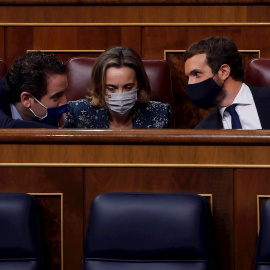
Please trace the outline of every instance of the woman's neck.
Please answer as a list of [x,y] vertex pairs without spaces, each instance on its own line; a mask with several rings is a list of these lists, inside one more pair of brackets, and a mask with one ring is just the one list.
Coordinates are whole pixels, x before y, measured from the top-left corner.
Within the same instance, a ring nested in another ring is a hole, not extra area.
[[109,128],[112,129],[131,129],[133,128],[132,115],[133,114],[129,114],[126,116],[122,116],[116,115],[112,113],[110,114],[109,123]]

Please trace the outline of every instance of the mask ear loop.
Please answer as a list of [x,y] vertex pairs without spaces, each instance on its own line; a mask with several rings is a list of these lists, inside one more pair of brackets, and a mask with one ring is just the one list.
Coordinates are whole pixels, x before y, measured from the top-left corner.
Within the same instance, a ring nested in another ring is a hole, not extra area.
[[44,105],[42,103],[29,93],[36,102],[46,109],[46,113],[45,116],[41,117],[36,115],[32,109],[30,107],[29,109],[32,113],[33,115],[39,119],[39,121],[41,121],[45,118],[46,118],[48,114],[47,107]]
[[[217,75],[218,71],[219,71],[223,64],[222,64],[218,70],[214,75],[213,74],[212,80],[214,76]],[[227,77],[223,82],[221,86],[222,89],[224,85],[226,80],[229,78]],[[231,75],[231,74],[230,73],[230,75]]]
[[[222,89],[225,83],[225,81],[229,78],[227,77],[223,82],[221,86],[220,85],[221,89]],[[216,76],[217,74],[217,71],[212,77],[213,81],[214,79],[213,80],[214,76]]]

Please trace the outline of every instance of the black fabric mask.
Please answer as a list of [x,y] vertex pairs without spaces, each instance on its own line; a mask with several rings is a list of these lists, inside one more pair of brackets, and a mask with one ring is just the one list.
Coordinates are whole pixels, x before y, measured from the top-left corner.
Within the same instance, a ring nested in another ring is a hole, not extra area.
[[204,109],[208,109],[214,107],[215,107],[215,102],[217,97],[221,91],[222,89],[214,80],[212,77],[201,82],[194,84],[187,84],[186,86],[187,94],[192,103],[197,106]]

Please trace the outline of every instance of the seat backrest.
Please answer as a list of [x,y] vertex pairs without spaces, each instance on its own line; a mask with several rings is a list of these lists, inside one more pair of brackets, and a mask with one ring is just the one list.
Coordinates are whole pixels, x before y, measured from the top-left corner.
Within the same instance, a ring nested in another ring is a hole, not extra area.
[[7,73],[7,67],[6,62],[2,59],[0,57],[0,77],[5,77]]
[[37,203],[32,195],[20,193],[0,193],[0,270],[37,270],[42,269],[41,242],[37,209]]
[[92,202],[84,250],[83,267],[84,270],[107,270],[115,269],[122,270],[126,269],[135,270],[157,270],[166,269],[171,270],[175,269],[182,270],[186,269],[195,270],[201,270],[212,269],[213,253],[210,214],[209,208],[204,198],[198,195],[192,194],[116,193],[99,194]]
[[245,80],[248,85],[256,87],[261,87],[270,86],[270,58],[255,58],[250,61],[247,66],[245,74]]
[[258,238],[257,251],[255,263],[255,269],[258,270],[270,270],[270,199],[268,199],[265,203],[262,214],[261,218],[260,227],[259,237]]
[[[170,68],[167,62],[163,60],[154,60],[142,59],[143,63],[151,85],[151,92],[150,99],[155,101],[159,101],[164,103],[168,103],[171,105],[172,115],[172,126],[174,126],[174,102],[172,88]],[[88,90],[90,86],[91,78],[91,74],[93,66],[97,58],[85,57],[75,57],[69,59],[67,63],[69,69],[68,78],[69,83],[68,88],[66,92],[66,96],[68,101],[81,99],[88,95]]]

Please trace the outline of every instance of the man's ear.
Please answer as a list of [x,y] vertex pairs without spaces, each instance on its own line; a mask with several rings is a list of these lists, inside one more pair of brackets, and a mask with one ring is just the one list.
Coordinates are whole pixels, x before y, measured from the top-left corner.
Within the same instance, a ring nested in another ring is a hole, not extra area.
[[22,92],[21,95],[21,102],[24,107],[29,108],[31,107],[34,101],[31,95],[27,92]]
[[230,75],[231,69],[229,65],[225,64],[224,64],[220,67],[219,72],[219,74],[223,81],[225,81]]

